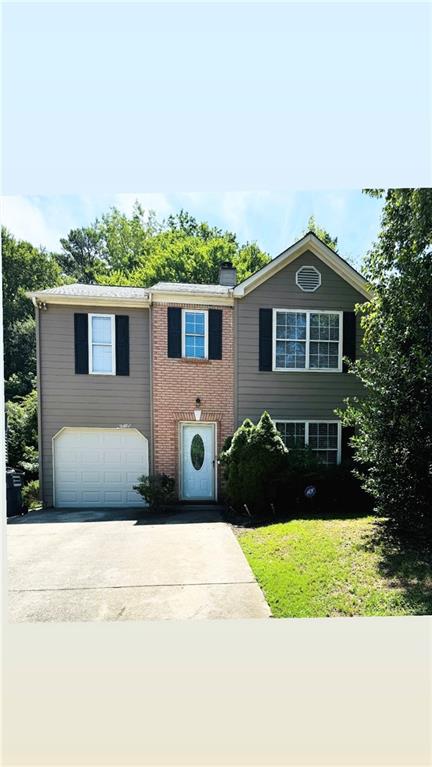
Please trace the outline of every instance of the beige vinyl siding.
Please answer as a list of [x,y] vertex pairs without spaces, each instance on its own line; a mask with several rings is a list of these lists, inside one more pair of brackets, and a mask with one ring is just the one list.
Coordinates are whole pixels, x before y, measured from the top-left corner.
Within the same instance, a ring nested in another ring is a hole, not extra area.
[[[259,371],[259,308],[266,308],[353,311],[355,304],[365,301],[364,297],[313,254],[306,252],[243,298],[236,302],[236,327],[237,331],[236,356],[236,413],[237,423],[241,423],[246,417],[256,420],[266,408],[273,417],[284,419],[335,419],[334,408],[342,406],[344,397],[361,394],[361,388],[354,376],[350,374],[312,371],[299,372],[285,371]],[[312,265],[321,272],[321,286],[313,293],[304,292],[296,284],[296,272],[302,265]],[[360,335],[359,318],[357,317],[356,347],[358,355],[360,348]]]
[[[150,363],[149,340],[149,310],[145,308],[80,307],[49,304],[47,310],[39,312],[41,364],[40,368],[42,477],[44,501],[51,506],[53,499],[52,453],[52,437],[63,427],[115,427],[121,424],[129,424],[140,431],[150,441]],[[75,374],[74,341],[74,316],[75,312],[129,315],[130,355],[130,376]]]

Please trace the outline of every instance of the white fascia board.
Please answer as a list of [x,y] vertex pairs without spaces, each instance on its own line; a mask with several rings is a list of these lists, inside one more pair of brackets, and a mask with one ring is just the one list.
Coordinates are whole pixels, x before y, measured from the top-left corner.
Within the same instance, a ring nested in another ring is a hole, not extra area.
[[168,304],[181,304],[211,306],[233,306],[234,302],[233,294],[224,295],[205,293],[192,293],[169,291],[170,292],[154,291],[150,291],[153,304],[159,303]]
[[147,299],[138,298],[136,299],[130,298],[110,297],[72,296],[49,294],[40,293],[36,292],[32,293],[28,292],[26,296],[31,299],[35,305],[39,302],[46,304],[85,306],[94,306],[140,308],[148,308],[151,302],[149,298]]

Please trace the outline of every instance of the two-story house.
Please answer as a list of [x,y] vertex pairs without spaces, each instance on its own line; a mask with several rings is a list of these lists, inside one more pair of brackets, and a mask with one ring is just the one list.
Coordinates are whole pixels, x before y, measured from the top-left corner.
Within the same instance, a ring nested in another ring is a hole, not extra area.
[[309,444],[325,463],[339,463],[345,453],[343,431],[334,412],[346,396],[360,393],[359,382],[346,372],[343,356],[353,359],[359,350],[359,322],[354,313],[354,305],[368,299],[368,287],[364,278],[311,232],[240,284],[230,263],[221,264],[219,285],[159,283],[149,288],[109,287],[98,285],[67,285],[30,294],[36,306],[41,496],[46,505],[69,508],[141,505],[140,496],[132,489],[139,475],[161,471],[175,477],[178,497],[183,500],[215,501],[221,492],[217,456],[224,441],[246,417],[257,419],[265,409],[272,415],[286,443]]

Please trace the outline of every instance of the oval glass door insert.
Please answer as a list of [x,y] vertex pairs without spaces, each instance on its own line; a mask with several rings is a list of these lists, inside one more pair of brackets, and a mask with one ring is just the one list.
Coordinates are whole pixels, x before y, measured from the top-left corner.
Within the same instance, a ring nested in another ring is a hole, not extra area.
[[203,440],[200,434],[195,434],[192,440],[191,445],[191,461],[193,466],[196,470],[200,470],[203,464],[204,460],[204,455],[205,449]]

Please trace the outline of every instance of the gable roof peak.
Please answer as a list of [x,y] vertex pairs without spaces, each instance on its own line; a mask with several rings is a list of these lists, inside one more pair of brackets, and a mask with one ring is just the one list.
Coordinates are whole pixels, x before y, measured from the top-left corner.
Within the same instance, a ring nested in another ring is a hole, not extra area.
[[248,278],[244,280],[234,288],[234,297],[242,297],[253,290],[278,272],[305,252],[309,247],[312,253],[366,298],[370,298],[370,288],[365,278],[353,267],[335,251],[319,238],[311,229],[303,236]]

